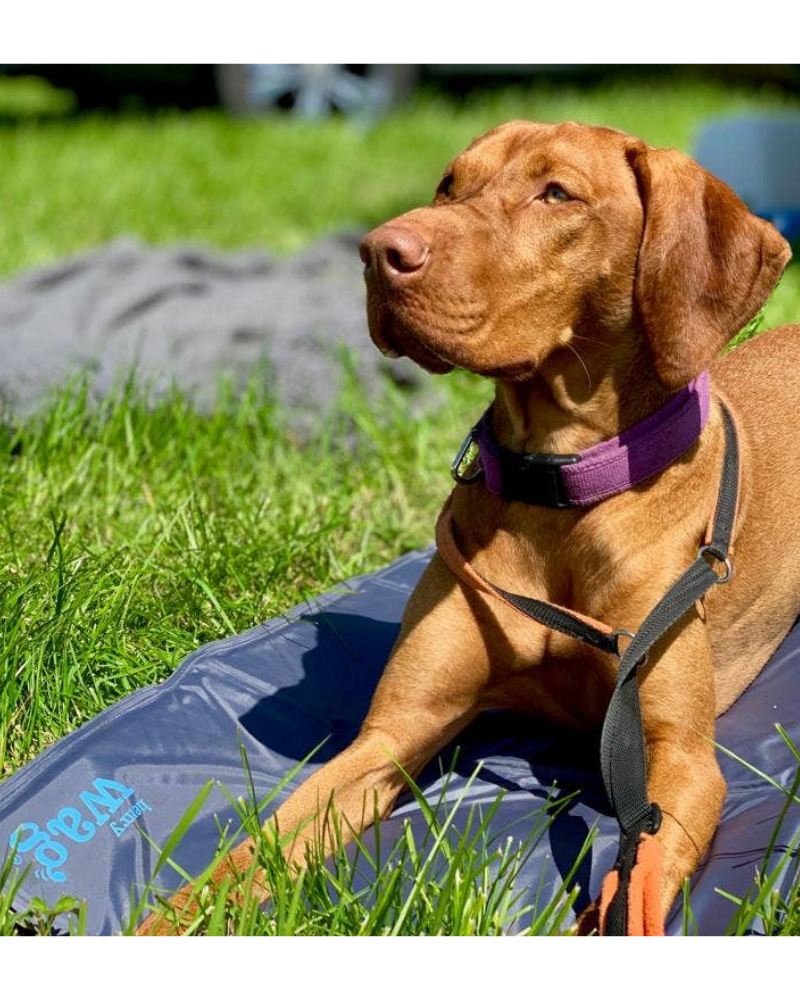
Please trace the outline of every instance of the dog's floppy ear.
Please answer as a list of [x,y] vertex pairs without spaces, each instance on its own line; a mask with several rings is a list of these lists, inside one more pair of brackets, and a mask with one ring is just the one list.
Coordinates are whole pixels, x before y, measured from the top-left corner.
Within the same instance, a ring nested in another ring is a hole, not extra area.
[[644,226],[637,266],[634,297],[659,379],[667,388],[679,388],[701,372],[718,352],[759,312],[792,255],[787,243],[772,225],[752,214],[731,189],[678,150],[652,148],[638,140],[627,149],[628,160],[636,178],[644,211]]

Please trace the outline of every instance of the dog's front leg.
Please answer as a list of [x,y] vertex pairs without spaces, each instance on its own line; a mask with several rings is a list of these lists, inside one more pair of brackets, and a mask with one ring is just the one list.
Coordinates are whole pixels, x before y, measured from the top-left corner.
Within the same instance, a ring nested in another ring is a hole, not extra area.
[[[676,626],[650,652],[648,664],[639,668],[639,690],[648,769],[647,792],[650,801],[658,804],[662,814],[661,827],[656,835],[663,852],[660,892],[661,916],[665,920],[684,881],[694,873],[710,843],[719,821],[726,788],[716,757],[713,744],[715,719],[714,678],[709,641],[705,626],[694,613],[683,625]],[[599,900],[579,915],[577,927],[578,934],[596,933],[599,928]]]
[[707,850],[720,819],[726,788],[714,748],[715,718],[714,676],[710,644],[705,626],[695,613],[671,641],[668,636],[662,652],[656,646],[651,668],[645,667],[640,680],[640,695],[648,763],[648,792],[650,800],[659,804],[663,818],[658,836],[664,852],[661,892],[662,914],[666,917],[685,879],[693,874]]
[[[717,760],[713,743],[715,720],[714,676],[709,639],[704,623],[693,613],[682,625],[676,626],[651,650],[648,663],[639,669],[639,691],[647,760],[647,792],[649,800],[658,804],[662,814],[662,824],[656,835],[663,852],[660,891],[661,917],[665,920],[685,879],[693,874],[708,848],[719,821],[726,788]],[[591,933],[598,929],[599,904],[595,903],[579,916],[578,933]]]
[[[266,823],[268,833],[281,835],[284,855],[294,866],[304,865],[307,849],[320,846],[328,852],[335,842],[346,842],[389,811],[405,784],[398,764],[413,777],[481,708],[481,700],[490,676],[489,653],[490,632],[497,627],[490,613],[474,606],[480,599],[465,590],[436,555],[410,598],[400,634],[355,743],[319,769],[290,796]],[[254,841],[248,840],[234,848],[211,876],[214,884],[248,869],[253,861]],[[156,912],[139,929],[138,934],[175,934],[176,923],[170,916]],[[190,887],[173,896],[170,909],[187,917],[195,914]],[[267,892],[262,876],[256,875],[254,889],[265,899]]]

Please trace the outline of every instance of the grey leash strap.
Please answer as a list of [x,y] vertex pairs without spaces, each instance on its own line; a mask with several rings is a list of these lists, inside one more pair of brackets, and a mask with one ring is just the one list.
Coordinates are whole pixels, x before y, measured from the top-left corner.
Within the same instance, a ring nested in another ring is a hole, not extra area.
[[[647,795],[647,775],[645,746],[636,670],[645,662],[650,648],[677,623],[712,586],[727,582],[732,574],[728,553],[737,503],[739,468],[738,443],[734,424],[729,412],[723,407],[725,426],[725,454],[721,481],[713,523],[711,543],[700,547],[697,558],[651,611],[631,640],[621,659],[617,678],[603,726],[600,751],[602,776],[610,803],[620,825],[620,846],[616,866],[619,873],[619,887],[607,910],[604,934],[623,935],[627,932],[627,901],[630,873],[635,863],[636,849],[642,831],[653,833],[660,827],[661,813],[656,803],[651,803]],[[720,575],[709,561],[708,556],[725,566],[725,575]]]

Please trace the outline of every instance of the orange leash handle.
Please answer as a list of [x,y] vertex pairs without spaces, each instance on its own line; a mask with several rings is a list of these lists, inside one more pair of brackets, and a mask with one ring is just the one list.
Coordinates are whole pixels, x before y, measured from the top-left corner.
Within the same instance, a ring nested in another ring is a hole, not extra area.
[[[659,841],[652,834],[642,833],[637,847],[635,863],[628,876],[627,905],[627,936],[664,936],[665,932],[661,908],[661,896],[660,891],[663,860],[663,849]],[[607,874],[603,882],[600,903],[600,935],[605,936],[609,905],[620,889],[620,872],[616,868]]]

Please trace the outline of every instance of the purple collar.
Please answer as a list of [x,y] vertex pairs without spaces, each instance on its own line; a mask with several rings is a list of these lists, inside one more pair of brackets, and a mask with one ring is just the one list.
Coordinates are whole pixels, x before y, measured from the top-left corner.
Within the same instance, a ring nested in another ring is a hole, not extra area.
[[[466,438],[451,468],[457,483],[468,483],[483,478],[488,491],[503,498],[548,507],[586,507],[625,491],[664,470],[688,450],[698,439],[707,421],[710,405],[709,375],[704,371],[653,414],[610,440],[578,453],[565,455],[514,452],[501,446],[494,438],[491,405]],[[477,454],[471,454],[473,445],[477,446]]]

